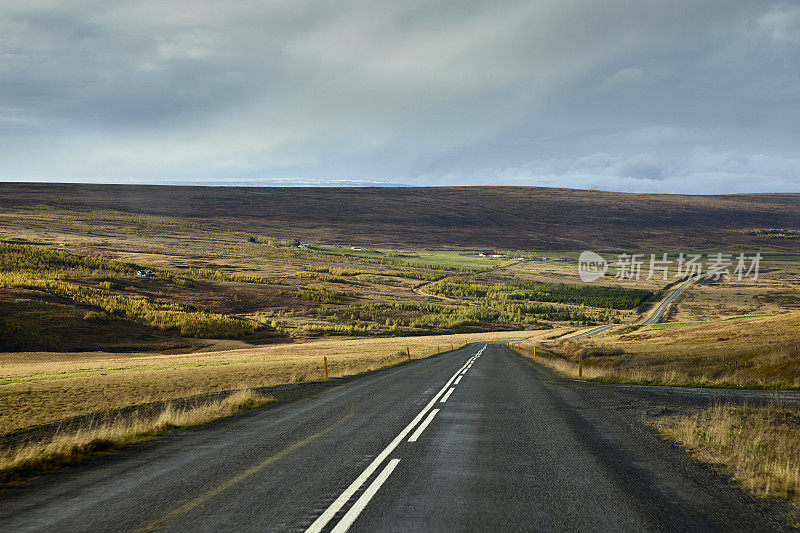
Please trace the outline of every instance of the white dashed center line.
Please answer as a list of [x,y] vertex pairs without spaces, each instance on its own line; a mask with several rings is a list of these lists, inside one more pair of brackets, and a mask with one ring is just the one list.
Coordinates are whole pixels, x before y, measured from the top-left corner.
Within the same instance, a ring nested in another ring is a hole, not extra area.
[[[414,429],[423,417],[427,416],[408,440],[408,442],[416,442],[440,409],[431,409],[437,401],[446,402],[454,390],[450,385],[459,383],[463,375],[487,347],[485,346],[458,369],[426,406],[392,441],[367,467],[309,527],[305,533],[320,533],[332,518],[336,515],[388,457],[405,437]],[[399,463],[400,459],[392,459],[362,494],[337,524],[332,531],[342,533],[346,532]]]
[[391,460],[371,484],[367,488],[339,522],[332,530],[331,533],[345,533],[363,510],[392,472],[401,460],[396,458]]
[[439,411],[439,409],[433,409],[428,416],[417,429],[408,440],[408,442],[414,442],[420,437],[422,433],[432,421],[435,416]]
[[453,392],[454,392],[455,389],[454,388],[450,388],[443,398],[440,401],[440,403],[445,403]]

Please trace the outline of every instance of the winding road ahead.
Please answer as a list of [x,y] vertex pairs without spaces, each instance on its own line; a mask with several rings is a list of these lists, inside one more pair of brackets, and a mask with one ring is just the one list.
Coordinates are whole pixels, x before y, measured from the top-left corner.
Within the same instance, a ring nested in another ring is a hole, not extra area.
[[[672,291],[656,308],[647,318],[636,325],[651,325],[659,322],[670,304],[691,285],[698,281],[698,276],[685,281]],[[591,337],[619,326],[622,324],[609,324],[602,325],[580,333],[567,336],[563,338],[571,338],[575,339],[580,338]]]
[[[0,531],[342,531],[638,531],[787,530],[782,504],[750,498],[710,468],[694,462],[682,449],[659,438],[647,424],[649,417],[689,405],[705,405],[726,394],[739,397],[730,391],[672,392],[663,388],[621,387],[562,379],[497,343],[474,345],[386,370],[317,386],[305,397],[260,408],[209,425],[172,432],[165,437],[40,478],[23,486],[0,491]],[[785,393],[785,401],[798,401],[798,393]],[[768,393],[756,393],[751,402],[766,398]]]

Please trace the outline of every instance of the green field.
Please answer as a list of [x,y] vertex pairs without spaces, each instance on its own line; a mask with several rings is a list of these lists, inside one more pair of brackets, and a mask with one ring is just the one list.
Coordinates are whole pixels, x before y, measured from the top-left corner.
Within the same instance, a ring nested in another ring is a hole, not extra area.
[[433,268],[480,270],[489,269],[506,264],[508,260],[477,257],[478,251],[452,250],[387,249],[366,247],[366,251],[353,250],[348,246],[324,245],[317,245],[312,248],[341,255],[380,260],[385,260],[391,264],[406,264],[415,266],[422,265]]

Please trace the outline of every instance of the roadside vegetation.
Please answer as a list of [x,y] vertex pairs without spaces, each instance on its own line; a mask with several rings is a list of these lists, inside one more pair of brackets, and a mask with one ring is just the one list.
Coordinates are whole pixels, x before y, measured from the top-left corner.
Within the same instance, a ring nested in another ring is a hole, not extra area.
[[[612,383],[632,383],[653,385],[765,389],[800,389],[800,345],[797,341],[797,333],[800,329],[800,313],[796,312],[772,317],[751,318],[678,328],[636,331],[609,335],[600,339],[553,341],[537,347],[537,362],[551,367],[566,376],[577,377],[579,360],[581,362],[583,378]],[[516,348],[525,356],[531,357],[533,346],[524,344]]]
[[59,431],[50,437],[0,450],[0,485],[18,483],[35,476],[100,455],[110,453],[128,445],[154,438],[176,428],[205,424],[214,420],[232,415],[243,410],[257,407],[275,400],[252,390],[238,390],[219,399],[208,401],[198,399],[188,404],[179,405],[173,402],[168,403],[155,413],[109,414],[103,422],[87,421],[86,425],[75,430]]
[[723,465],[744,488],[759,496],[776,496],[787,498],[800,506],[800,412],[798,408],[775,403],[765,407],[716,405],[709,408],[695,410],[685,414],[657,418],[653,424],[663,435],[685,446],[699,459],[706,462]]

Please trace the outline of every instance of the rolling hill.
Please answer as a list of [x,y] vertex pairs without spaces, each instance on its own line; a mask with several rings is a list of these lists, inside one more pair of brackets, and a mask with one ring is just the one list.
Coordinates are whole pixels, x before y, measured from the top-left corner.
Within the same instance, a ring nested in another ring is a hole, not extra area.
[[299,238],[305,241],[408,246],[447,247],[455,246],[553,250],[598,249],[648,250],[738,248],[800,252],[800,194],[757,194],[702,196],[637,194],[551,188],[515,187],[357,188],[270,188],[8,183],[0,183],[0,213],[40,205],[116,210],[135,213],[186,218],[250,232]]

